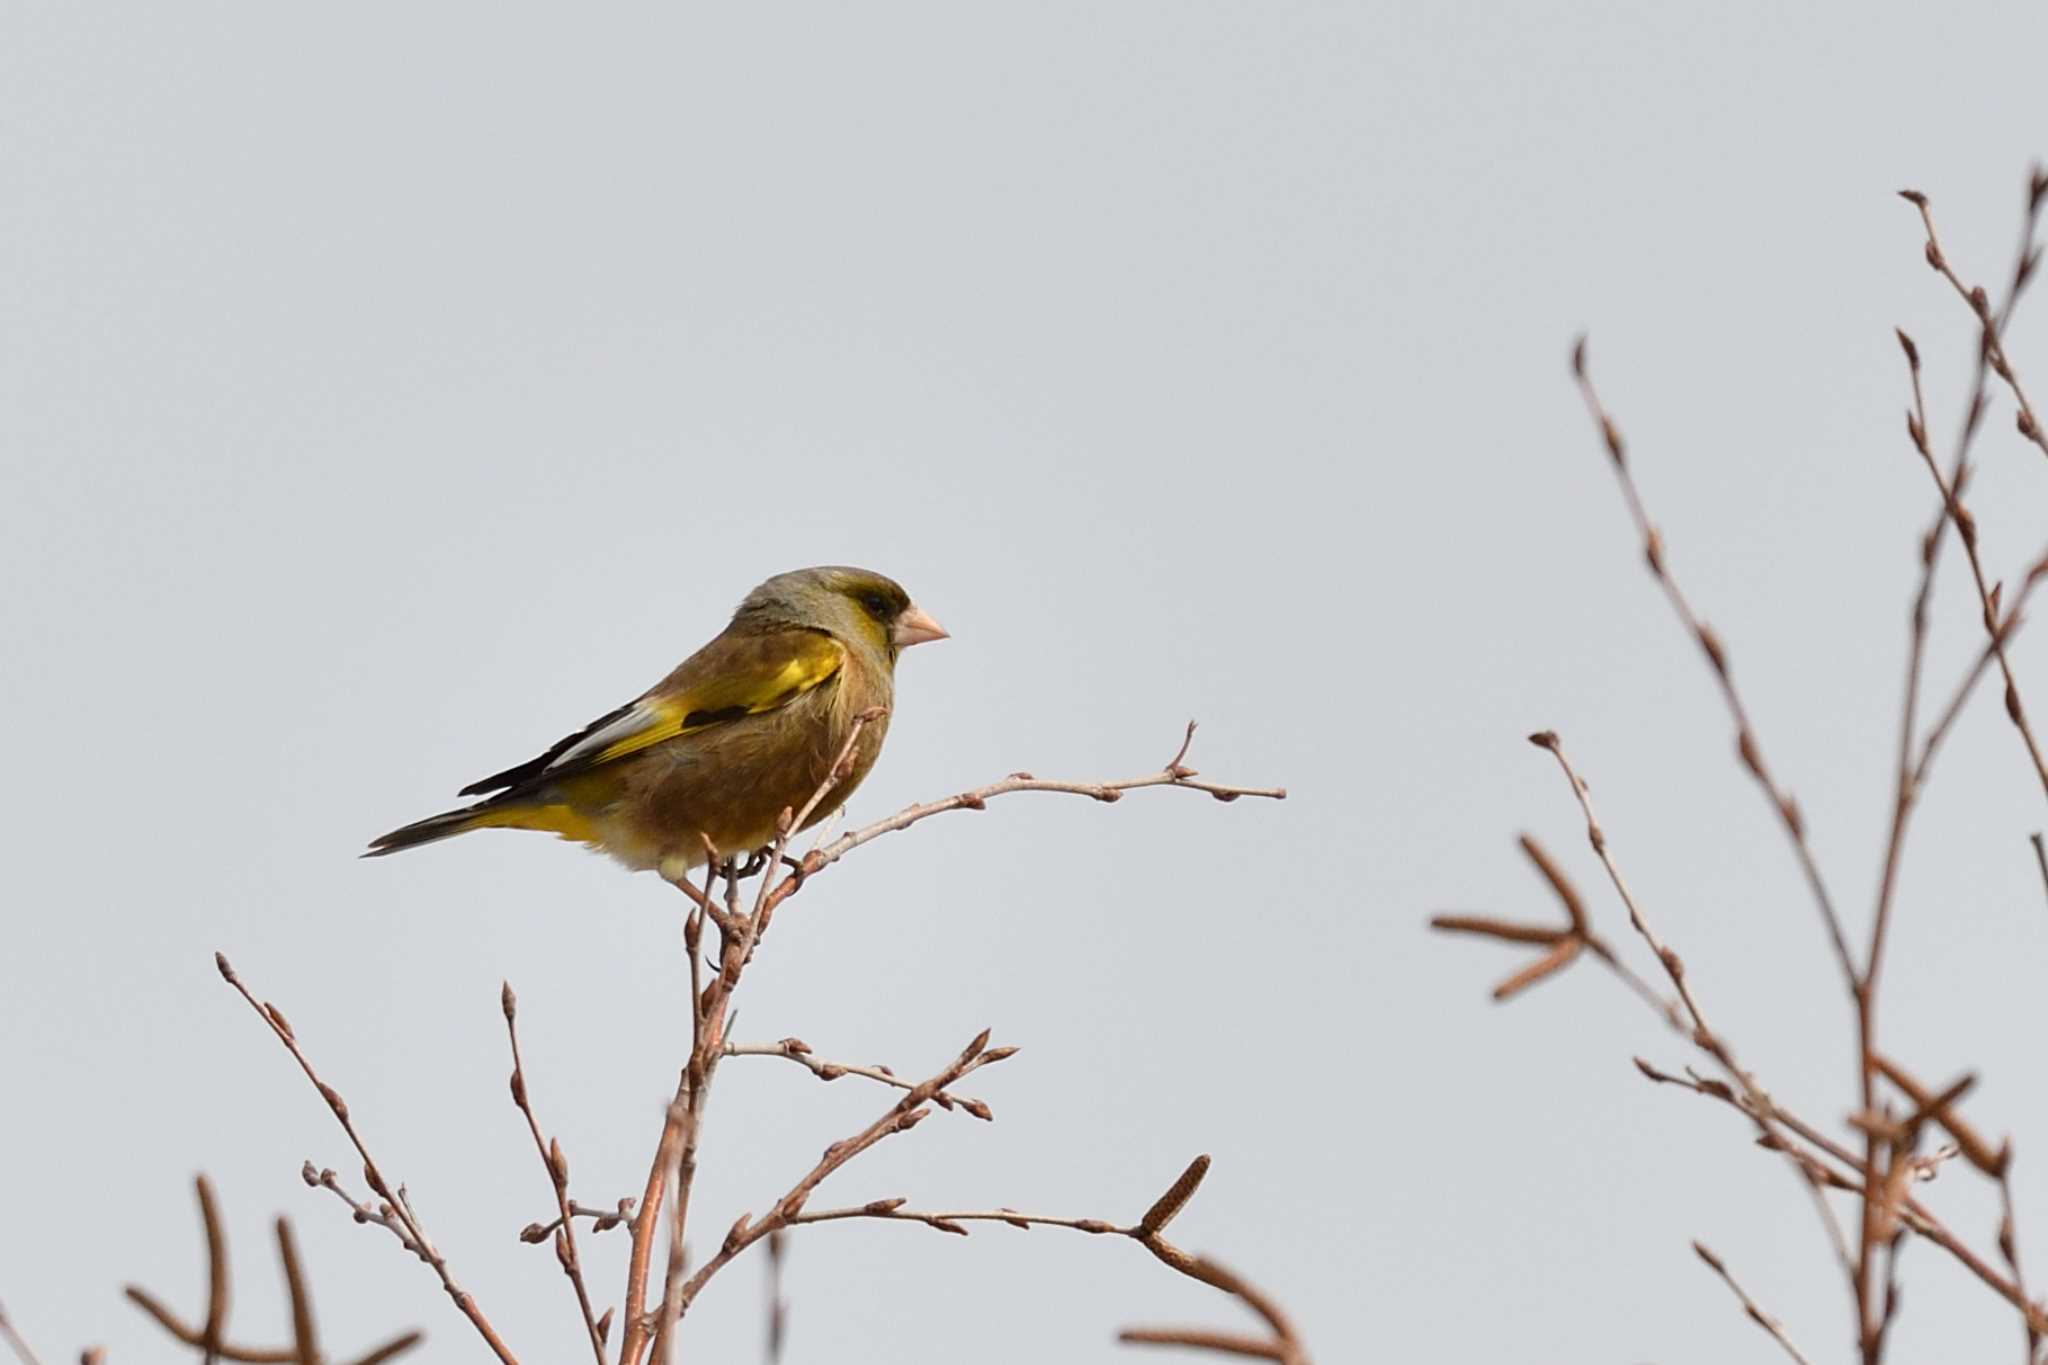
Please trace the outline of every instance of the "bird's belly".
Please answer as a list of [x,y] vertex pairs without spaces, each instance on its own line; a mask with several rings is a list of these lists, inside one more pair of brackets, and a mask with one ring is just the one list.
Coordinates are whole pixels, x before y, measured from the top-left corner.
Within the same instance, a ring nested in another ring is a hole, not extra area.
[[[782,811],[800,811],[820,789],[844,744],[850,719],[849,704],[864,698],[839,696],[835,685],[778,712],[680,738],[618,764],[603,790],[575,803],[589,815],[597,836],[594,845],[630,868],[674,876],[703,865],[707,840],[718,857],[742,855],[775,842]],[[811,821],[824,817],[848,798],[877,757],[886,728],[886,717],[864,730],[850,774],[820,801]]]

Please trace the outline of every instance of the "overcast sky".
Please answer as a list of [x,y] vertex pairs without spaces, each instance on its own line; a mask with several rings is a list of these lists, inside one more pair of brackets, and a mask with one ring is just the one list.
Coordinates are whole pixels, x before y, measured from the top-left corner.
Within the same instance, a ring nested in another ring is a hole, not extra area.
[[[295,1218],[337,1353],[420,1324],[432,1361],[486,1358],[421,1266],[297,1180],[302,1158],[354,1172],[326,1109],[211,966],[217,948],[286,1013],[466,1282],[530,1361],[576,1359],[579,1327],[551,1253],[515,1241],[550,1193],[506,1091],[499,981],[519,989],[532,1092],[590,1203],[637,1191],[687,1034],[676,894],[551,839],[491,833],[372,863],[360,845],[631,696],[718,629],[748,586],[795,565],[853,561],[898,576],[956,638],[905,657],[887,753],[848,813],[856,822],[1011,771],[1102,778],[1156,769],[1197,716],[1196,765],[1218,779],[1289,786],[1287,803],[1018,798],[869,846],[790,904],[742,990],[739,1036],[801,1036],[830,1059],[930,1071],[984,1025],[1021,1054],[974,1081],[998,1122],[942,1115],[835,1176],[823,1195],[1132,1219],[1197,1151],[1217,1164],[1175,1236],[1249,1273],[1294,1309],[1320,1360],[1720,1362],[1774,1351],[1687,1248],[1706,1239],[1819,1360],[1846,1360],[1850,1315],[1811,1208],[1733,1115],[1638,1078],[1632,1053],[1677,1067],[1685,1049],[1588,965],[1502,1008],[1485,991],[1521,957],[1423,930],[1439,908],[1554,915],[1511,840],[1528,828],[1603,893],[1563,781],[1522,736],[1555,726],[1596,788],[1614,849],[1724,1029],[1778,1097],[1833,1125],[1853,1103],[1848,1014],[1788,850],[1733,754],[1711,680],[1656,593],[1566,370],[1581,328],[1683,582],[1717,627],[1859,939],[1875,888],[1917,537],[1935,503],[1903,435],[1898,323],[1921,338],[1938,436],[1952,431],[1972,337],[1894,189],[1927,190],[1967,278],[2008,268],[2028,160],[2048,151],[2048,8],[2015,6],[1125,4],[669,6],[13,4],[0,43],[0,710],[7,736],[0,956],[0,1299],[51,1361],[102,1341],[124,1362],[167,1358],[121,1283],[197,1304],[203,1267],[188,1178],[211,1171],[232,1221],[243,1335],[284,1332],[267,1219]],[[2035,1264],[2048,1266],[2048,1091],[2040,1082],[2048,912],[2025,839],[2048,815],[1991,693],[1941,763],[1904,876],[1884,1036],[1930,1077],[1978,1068],[1982,1126],[2018,1134],[2017,1190]],[[1122,1244],[1060,1234],[835,1224],[793,1238],[790,1361],[1113,1360],[1126,1322],[1244,1323],[1237,1307]],[[697,1200],[700,1248],[888,1101],[763,1059],[720,1073]],[[2012,1315],[1935,1249],[1911,1246],[1900,1358],[1998,1358],[2018,1347]],[[2048,540],[2048,470],[1997,405],[1974,501],[1992,571],[2009,576]],[[689,1319],[701,1359],[754,1359],[761,1325],[759,1264],[722,1276]],[[1975,611],[1953,558],[1938,599],[1932,675],[1944,689],[1974,647]],[[1925,1194],[1988,1251],[1994,1206],[1956,1171]],[[2012,354],[2048,386],[2048,297],[2016,326]],[[2048,705],[2048,635],[2014,652],[2037,712]],[[617,1297],[624,1242],[586,1242],[598,1291]]]

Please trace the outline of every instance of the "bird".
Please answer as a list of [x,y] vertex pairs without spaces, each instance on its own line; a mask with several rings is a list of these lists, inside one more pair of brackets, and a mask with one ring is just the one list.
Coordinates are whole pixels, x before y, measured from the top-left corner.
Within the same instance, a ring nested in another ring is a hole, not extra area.
[[870,771],[886,739],[897,657],[904,648],[950,637],[894,580],[874,571],[845,566],[818,566],[777,574],[747,593],[724,630],[644,693],[560,740],[534,758],[467,785],[458,794],[484,799],[401,826],[372,841],[363,857],[379,857],[483,828],[547,831],[608,855],[631,871],[653,870],[673,883],[714,857],[721,862],[773,845],[785,810],[798,813],[829,780],[859,717],[866,716],[848,766],[815,806],[805,828],[840,807]]

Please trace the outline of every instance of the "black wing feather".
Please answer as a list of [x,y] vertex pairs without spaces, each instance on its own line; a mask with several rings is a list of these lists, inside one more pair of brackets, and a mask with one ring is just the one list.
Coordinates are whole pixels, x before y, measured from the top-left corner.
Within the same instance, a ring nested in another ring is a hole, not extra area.
[[598,718],[579,730],[561,739],[541,754],[525,762],[469,784],[460,790],[459,795],[481,795],[512,788],[539,776],[562,754],[591,734],[625,715],[638,702],[629,702]]

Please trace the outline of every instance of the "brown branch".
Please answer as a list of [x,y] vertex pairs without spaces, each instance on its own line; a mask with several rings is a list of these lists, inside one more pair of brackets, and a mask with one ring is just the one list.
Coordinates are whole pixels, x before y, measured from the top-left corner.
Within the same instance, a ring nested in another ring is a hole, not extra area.
[[1699,617],[1667,567],[1661,535],[1653,524],[1630,469],[1620,431],[1601,403],[1586,364],[1586,341],[1582,336],[1573,348],[1572,369],[1589,412],[1600,431],[1631,516],[1643,541],[1646,564],[1681,622],[1704,652],[1737,731],[1737,756],[1768,799],[1788,839],[1821,916],[1846,986],[1853,991],[1858,977],[1837,912],[1807,838],[1804,819],[1791,794],[1777,783],[1767,764],[1744,700],[1734,683],[1726,645]]
[[[1942,742],[1950,732],[1981,679],[1988,672],[1996,653],[1994,645],[1988,642],[1979,652],[1946,703],[1935,725],[1929,730],[1912,773],[1911,784],[1916,796],[1923,785]],[[1998,643],[2006,645],[2025,623],[2021,609],[2043,578],[2048,576],[2048,551],[2029,570],[2006,613]]]
[[[584,1205],[573,1199],[568,1200],[568,1213],[571,1218],[586,1218],[592,1221],[592,1234],[599,1234],[631,1221],[636,1200],[622,1197],[612,1208],[599,1208]],[[544,1223],[536,1222],[527,1224],[519,1235],[521,1241],[531,1245],[551,1240],[552,1235],[562,1224],[561,1216]]]
[[1763,1311],[1732,1275],[1718,1256],[1701,1242],[1695,1241],[1691,1244],[1696,1254],[1718,1276],[1741,1303],[1748,1317],[1772,1337],[1789,1356],[1800,1365],[1811,1365],[1810,1361],[1788,1338],[1778,1320]]
[[211,1183],[203,1175],[194,1180],[208,1249],[208,1296],[207,1315],[202,1332],[202,1349],[209,1365],[219,1353],[229,1311],[230,1275],[225,1236]]
[[887,818],[842,835],[803,857],[801,874],[787,877],[776,884],[776,900],[794,893],[800,881],[837,862],[854,849],[884,835],[905,829],[935,815],[957,810],[981,810],[989,800],[1016,793],[1041,792],[1083,796],[1110,804],[1127,792],[1158,786],[1204,792],[1225,803],[1244,797],[1285,800],[1287,789],[1227,786],[1194,780],[1195,772],[1178,766],[1140,777],[1104,782],[1090,782],[1040,779],[1022,772],[969,791],[904,809]]
[[696,1114],[686,1115],[686,1139],[668,1183],[678,1193],[672,1207],[668,1253],[661,1300],[656,1311],[657,1321],[652,1334],[651,1357],[655,1365],[670,1365],[681,1309],[680,1283],[688,1265],[685,1238],[689,1184],[684,1162],[694,1162]]
[[[1975,519],[1962,502],[1959,490],[1944,476],[1927,441],[1916,351],[1907,343],[1915,397],[1915,419],[1908,424],[1914,447],[1940,494],[1947,519],[1955,524],[1981,604],[1981,622],[2006,685],[2006,707],[2009,718],[2019,731],[2044,791],[2048,795],[2048,760],[2044,758],[2020,697],[2017,680],[2005,647],[1999,591],[1990,580],[1983,565]],[[1884,920],[1880,918],[1874,931],[1874,948],[1881,948]],[[1996,326],[1987,320],[1986,336],[1996,338]],[[1888,907],[1890,886],[1886,885],[1882,903]],[[1903,795],[1910,799],[1910,788]]]
[[[723,1055],[727,1057],[752,1056],[779,1057],[799,1064],[823,1081],[830,1082],[850,1074],[903,1090],[910,1090],[915,1083],[903,1079],[885,1066],[866,1066],[829,1062],[818,1059],[801,1039],[785,1038],[775,1043],[763,1044],[724,1044]],[[949,1111],[956,1107],[983,1120],[993,1119],[992,1110],[981,1099],[943,1094],[933,1096],[934,1102]]]
[[390,1232],[405,1250],[426,1262],[426,1254],[412,1239],[398,1219],[394,1207],[389,1203],[380,1203],[375,1209],[366,1202],[356,1200],[341,1184],[336,1172],[331,1169],[318,1169],[308,1160],[302,1164],[301,1178],[309,1187],[327,1189],[350,1209],[352,1220],[360,1224],[378,1226]]
[[931,1112],[926,1106],[936,1094],[979,1068],[999,1062],[1014,1054],[1015,1048],[988,1048],[989,1032],[984,1029],[948,1065],[912,1088],[880,1117],[859,1132],[828,1147],[818,1161],[759,1219],[742,1214],[718,1249],[680,1288],[676,1302],[677,1312],[685,1312],[711,1278],[746,1249],[799,1216],[818,1185],[840,1167],[889,1136],[911,1129]]
[[[1568,783],[1584,818],[1588,844],[1595,852],[1628,913],[1632,928],[1650,949],[1678,994],[1683,1016],[1667,1007],[1658,1012],[1669,1025],[1705,1053],[1747,1100],[1740,1107],[1757,1124],[1762,1140],[1786,1152],[1807,1188],[1844,1274],[1854,1278],[1846,1241],[1824,1197],[1813,1166],[1802,1160],[1777,1128],[1783,1114],[1754,1077],[1737,1063],[1731,1045],[1712,1028],[1692,987],[1680,956],[1660,938],[1621,872],[1592,805],[1589,785],[1571,764],[1555,731],[1543,731],[1529,737],[1531,742],[1551,754]],[[1622,970],[1616,955],[1606,951],[1601,958],[1617,971]]]
[[[1108,782],[1050,781],[1022,773],[937,801],[909,806],[891,816],[814,847],[800,859],[787,858],[788,843],[847,772],[863,727],[883,714],[879,709],[857,716],[827,776],[800,810],[784,810],[775,842],[758,860],[764,871],[749,912],[739,905],[738,882],[746,869],[711,858],[702,890],[683,879],[675,883],[693,905],[684,929],[693,972],[693,1035],[691,1057],[680,1074],[635,1216],[628,1274],[620,1365],[638,1365],[663,1314],[646,1312],[646,1297],[661,1206],[674,1179],[676,1198],[685,1211],[694,1177],[702,1107],[720,1061],[726,1052],[730,998],[780,905],[816,875],[867,842],[950,810],[979,810],[996,797],[1024,791],[1058,792],[1113,803],[1127,791],[1151,787],[1182,787],[1228,802],[1248,795],[1282,800],[1285,789],[1236,787],[1204,782],[1185,762],[1195,728],[1191,722],[1173,759],[1162,770],[1142,777]],[[697,942],[702,916],[719,932],[718,971],[707,983],[697,980]],[[726,1258],[713,1257],[679,1288],[678,1315]],[[948,1108],[955,1102],[980,1117],[988,1117],[986,1104],[944,1094],[942,1085],[924,1099]],[[712,891],[716,876],[725,878],[724,905],[719,905]],[[761,1226],[747,1244],[773,1229]]]
[[[2023,1298],[2027,1298],[2026,1283],[2021,1263],[2008,1164],[1999,1174],[2000,1214],[1997,1241],[2000,1252],[2010,1270],[2012,1280]],[[2044,1332],[2035,1322],[2032,1314],[2022,1313],[2022,1322],[2025,1344],[2025,1363],[2031,1365],[2037,1359]]]
[[[626,1324],[619,1365],[636,1365],[647,1340],[643,1324],[646,1280],[650,1269],[659,1212],[673,1173],[680,1187],[680,1177],[693,1168],[693,1161],[685,1156],[685,1143],[692,1103],[697,1101],[707,1080],[707,988],[702,984],[699,945],[704,917],[714,915],[723,946],[737,917],[737,876],[727,875],[729,910],[719,912],[711,895],[722,866],[707,836],[704,890],[698,893],[684,877],[677,884],[692,900],[694,909],[685,916],[684,940],[691,976],[692,1044],[666,1115],[631,1231],[627,1288],[625,1295]],[[724,1019],[722,1004],[717,1022],[721,1038]]]
[[501,1009],[505,1019],[513,1065],[509,1084],[513,1101],[524,1118],[556,1199],[559,1221],[554,1238],[557,1260],[572,1287],[597,1365],[607,1365],[605,1349],[582,1272],[568,1196],[569,1167],[558,1138],[551,1145],[543,1134],[530,1102],[516,1026],[517,1000],[508,981],[501,985]]
[[[207,1317],[200,1326],[188,1326],[173,1311],[138,1285],[125,1286],[124,1294],[176,1340],[197,1351],[209,1362],[218,1359],[254,1365],[323,1365],[312,1313],[310,1294],[287,1219],[278,1218],[275,1227],[293,1324],[293,1345],[280,1348],[250,1348],[225,1341],[229,1272],[225,1236],[210,1183],[203,1175],[195,1179],[207,1246],[209,1288]],[[401,1334],[356,1359],[353,1365],[381,1365],[416,1346],[423,1338],[417,1331]],[[96,1358],[99,1352],[87,1352],[87,1359]]]
[[1983,1173],[1995,1180],[2003,1178],[2010,1163],[2011,1153],[2009,1141],[1995,1149],[1952,1109],[1953,1103],[1975,1078],[1969,1077],[1944,1092],[1934,1092],[1890,1059],[1878,1054],[1872,1054],[1872,1065],[1912,1100],[1916,1107],[1915,1118],[1907,1126],[1929,1117],[1949,1132],[1966,1158]]
[[280,1216],[274,1224],[287,1290],[293,1328],[293,1352],[298,1365],[320,1365],[320,1355],[309,1290],[305,1283],[295,1244],[288,1221]]
[[[1128,1239],[1139,1244],[1169,1268],[1233,1296],[1265,1322],[1271,1337],[1257,1338],[1194,1328],[1132,1328],[1120,1333],[1120,1340],[1135,1344],[1180,1344],[1285,1362],[1289,1365],[1308,1365],[1306,1350],[1292,1321],[1272,1298],[1242,1277],[1211,1260],[1185,1252],[1161,1235],[1194,1196],[1210,1167],[1208,1155],[1196,1157],[1135,1223],[1124,1225],[1101,1219],[1027,1214],[1011,1208],[959,1211],[912,1210],[902,1198],[876,1200],[862,1205],[822,1210],[801,1209],[781,1220],[777,1228],[858,1220],[914,1222],[944,1233],[967,1236],[971,1222],[998,1223],[1022,1230],[1042,1226]],[[748,1226],[743,1218],[734,1233]]]
[[1037,1226],[1050,1226],[1097,1234],[1139,1235],[1135,1228],[1121,1227],[1099,1219],[1058,1217],[1026,1214],[1010,1208],[964,1211],[924,1211],[907,1208],[905,1199],[894,1198],[874,1201],[861,1205],[819,1210],[806,1210],[786,1220],[786,1227],[860,1219],[919,1223],[939,1231],[965,1235],[967,1231],[961,1224],[978,1221],[999,1223],[1021,1229]]
[[[1917,771],[1906,767],[1917,722],[1917,704],[1928,633],[1928,613],[1937,564],[1951,518],[1950,496],[1945,494],[1920,545],[1921,574],[1910,620],[1907,683],[1901,715],[1899,757],[1899,799],[1904,802],[1917,792],[1936,743],[1932,734]],[[1977,346],[1974,371],[1964,418],[1958,430],[1946,480],[1954,499],[1961,499],[1970,475],[1969,453],[1985,410],[1990,369],[1987,346]],[[2030,192],[2009,285],[1989,330],[2002,338],[2039,259],[2032,240],[2041,204],[2038,174],[2030,179]],[[1926,445],[1928,428],[1918,348],[1902,328],[1896,332],[1908,362],[1914,401],[1908,416],[1908,433],[1916,446]],[[1900,819],[1895,813],[1893,837],[1886,847],[1887,878],[1897,860]],[[1973,671],[1958,695],[1957,705],[1973,686],[1978,673]],[[1881,880],[1880,898],[1890,895],[1890,880]],[[1990,662],[1988,646],[1978,669]],[[2017,621],[2017,603],[2009,617]]]
[[[2048,455],[2048,436],[2008,358],[1985,289],[1965,285],[1950,264],[1937,236],[1927,196],[1915,190],[1902,190],[1899,195],[1915,206],[1921,217],[1926,236],[1924,252],[1928,264],[1948,282],[1961,300],[1970,308],[1981,326],[1981,345],[1988,365],[2010,389],[2018,408],[2015,424],[2021,436],[2036,445],[2044,455]],[[2021,258],[2015,272],[2016,286],[2022,288],[2037,266],[2041,255],[2030,246],[2031,230],[2048,195],[2048,172],[2037,166],[2030,172],[2026,216],[2029,232],[2023,240]]]
[[[1903,192],[1919,210],[1926,233],[1925,257],[1970,305],[1982,328],[1971,395],[1952,461],[1952,473],[1945,477],[1931,449],[1918,348],[1902,329],[1897,335],[1908,364],[1912,398],[1907,420],[1908,437],[1941,496],[1934,526],[1922,539],[1922,572],[1911,623],[1907,686],[1903,700],[1893,810],[1885,847],[1867,957],[1854,989],[1859,1056],[1858,1080],[1862,1109],[1872,1112],[1878,1057],[1877,1002],[1907,829],[1937,744],[1982,672],[1974,669],[1929,738],[1922,762],[1912,764],[1912,745],[1927,630],[1927,609],[1944,526],[1954,524],[1978,595],[1988,655],[1995,658],[2005,683],[2005,707],[2048,794],[2048,769],[2026,713],[2005,643],[2019,620],[2020,602],[2038,581],[2039,573],[2029,573],[2008,614],[2001,615],[2002,585],[1992,585],[1983,565],[1976,522],[1962,501],[1969,473],[1968,450],[1984,409],[1987,367],[2005,379],[2020,405],[2020,430],[2048,450],[2023,391],[2004,354],[2002,337],[2038,259],[2032,241],[2046,183],[2038,172],[2030,176],[2030,191],[2011,282],[2002,304],[1994,311],[1983,289],[1967,289],[1945,260],[1924,194]],[[1896,1306],[1896,1294],[1887,1271],[1884,1304],[1876,1302],[1875,1263],[1889,1216],[1886,1208],[1866,1193],[1856,1283],[1860,1343],[1866,1365],[1877,1365]],[[1867,1132],[1863,1162],[1866,1191],[1876,1189],[1881,1147],[1895,1165],[1902,1148]]]
[[764,1358],[768,1365],[778,1365],[783,1360],[787,1334],[788,1303],[783,1287],[783,1265],[786,1254],[786,1233],[779,1230],[769,1236],[766,1245],[768,1270],[765,1280],[765,1315]]
[[4,1340],[23,1365],[41,1365],[41,1361],[25,1338],[22,1337],[13,1325],[4,1308],[0,1306],[0,1340]]
[[[204,1327],[187,1326],[165,1305],[139,1286],[124,1286],[124,1295],[169,1334],[184,1344],[202,1351],[206,1349]],[[297,1360],[297,1352],[291,1348],[248,1348],[223,1343],[218,1350],[219,1358],[254,1365],[288,1365]]]
[[517,1365],[517,1360],[472,1296],[457,1284],[444,1257],[438,1252],[411,1209],[402,1186],[393,1188],[371,1155],[352,1120],[349,1107],[340,1093],[321,1079],[300,1046],[281,1011],[266,1002],[260,1003],[244,984],[223,954],[216,952],[215,959],[219,973],[265,1023],[283,1045],[328,1106],[364,1164],[364,1177],[374,1193],[386,1201],[415,1250],[435,1271],[444,1290],[503,1365]]
[[1296,1359],[1284,1345],[1262,1338],[1197,1328],[1126,1328],[1119,1331],[1118,1339],[1122,1344],[1177,1346],[1210,1351],[1215,1353],[1284,1362]]
[[[738,903],[739,870],[731,860],[723,865],[727,903],[722,913],[713,901],[712,888],[721,868],[708,838],[705,887],[700,893],[684,876],[675,882],[696,908],[686,917],[685,942],[692,970],[692,1048],[667,1115],[633,1233],[626,1297],[626,1330],[621,1349],[621,1365],[635,1365],[651,1340],[643,1306],[661,1204],[671,1187],[675,1198],[676,1241],[680,1240],[694,1178],[703,1104],[723,1051],[728,1003],[781,897],[771,898],[771,884],[793,831],[801,827],[829,791],[847,778],[863,730],[886,713],[884,708],[872,708],[853,717],[846,738],[826,774],[799,811],[785,808],[778,820],[778,835],[768,855],[753,913],[742,916]],[[695,935],[701,916],[710,917],[720,934],[720,970],[708,986],[700,987]],[[681,1310],[672,1287],[665,1289],[655,1325],[668,1330]],[[669,1282],[674,1280],[680,1251],[671,1248]]]
[[[1908,1229],[1945,1250],[1989,1288],[2019,1311],[2025,1321],[2048,1334],[2048,1308],[2030,1301],[2019,1285],[1996,1269],[1951,1230],[1923,1203],[1909,1196],[1898,1201],[1899,1219]],[[1640,1058],[1634,1060],[1639,1071],[1654,1082],[1674,1085],[1725,1104],[1752,1118],[1741,1097],[1717,1082],[1690,1081],[1659,1071]],[[1863,1158],[1790,1113],[1778,1108],[1776,1115],[1787,1129],[1852,1170],[1861,1170]],[[1856,1178],[1829,1170],[1828,1181],[1831,1186],[1861,1195],[1864,1187]]]
[[[1519,847],[1549,885],[1566,914],[1567,924],[1555,928],[1474,915],[1449,913],[1433,915],[1428,923],[1439,931],[1491,938],[1501,941],[1544,946],[1550,950],[1500,982],[1490,991],[1495,1002],[1503,1002],[1570,965],[1583,949],[1595,955],[1657,1013],[1676,1019],[1676,1006],[1663,998],[1616,954],[1608,943],[1592,930],[1579,893],[1539,843],[1529,834],[1518,836]],[[1555,738],[1547,733],[1530,737],[1540,745]]]

